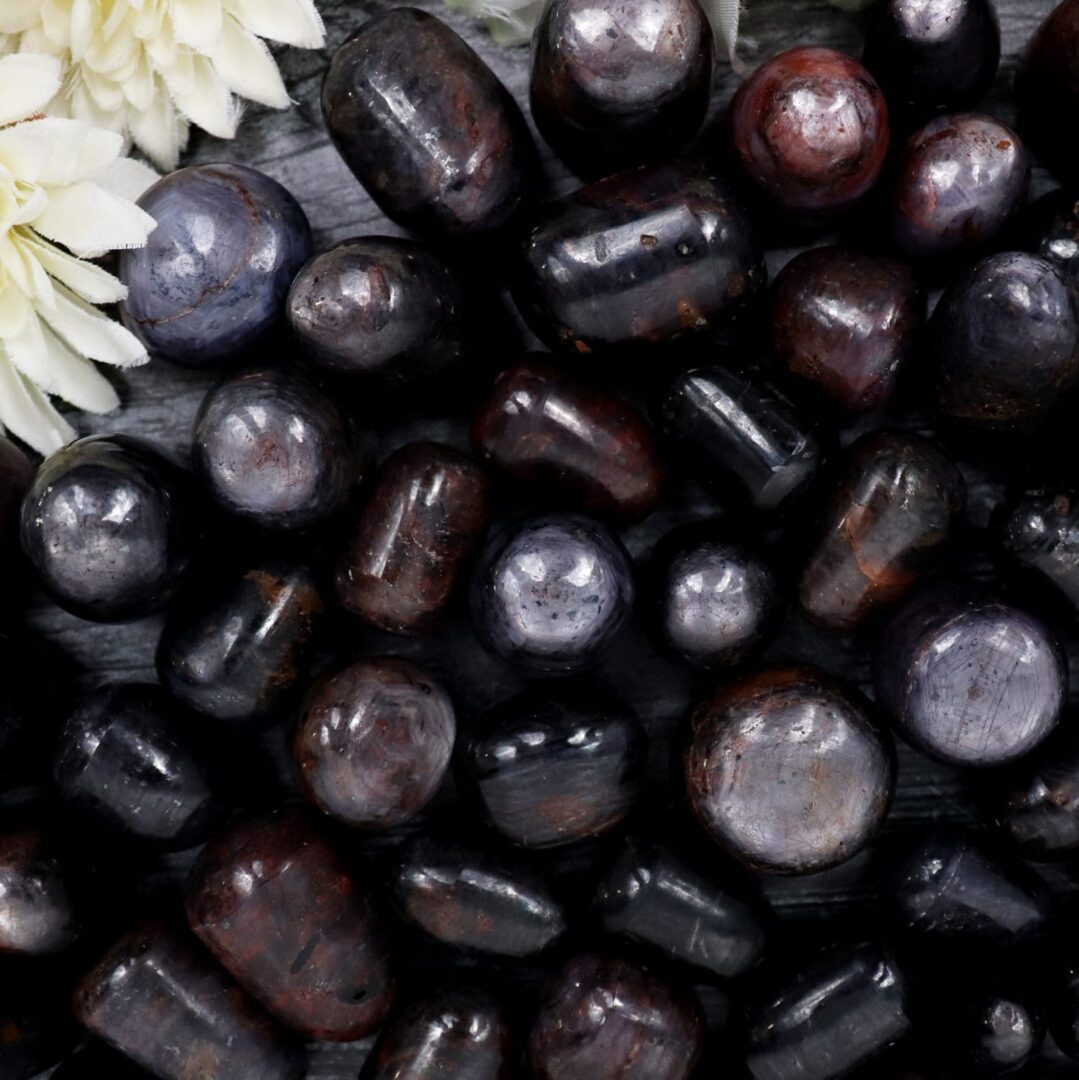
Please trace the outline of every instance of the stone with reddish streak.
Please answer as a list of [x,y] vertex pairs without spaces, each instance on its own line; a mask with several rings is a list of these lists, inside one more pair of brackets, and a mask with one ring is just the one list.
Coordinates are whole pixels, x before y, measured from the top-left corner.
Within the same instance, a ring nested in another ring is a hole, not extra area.
[[303,1046],[259,1008],[181,927],[150,922],[121,937],[79,984],[74,995],[75,1016],[91,1033],[111,1044],[161,1080],[299,1080],[307,1074]]
[[415,442],[400,448],[384,462],[369,498],[359,513],[348,547],[337,568],[337,596],[344,607],[376,627],[396,634],[417,635],[434,629],[450,601],[460,573],[482,539],[489,518],[488,482],[482,470],[470,457],[450,447],[432,442]]
[[839,481],[825,506],[820,537],[802,573],[799,594],[802,609],[818,624],[835,629],[852,630],[875,611],[900,599],[913,587],[937,551],[954,535],[965,503],[965,484],[955,464],[941,448],[920,436],[904,432],[878,431],[865,435],[849,448]]
[[847,860],[866,844],[882,823],[891,802],[895,777],[895,758],[892,746],[870,719],[868,704],[859,695],[811,667],[792,667],[760,671],[725,685],[691,713],[691,737],[685,755],[686,786],[691,806],[712,838],[749,866],[767,872],[786,874],[815,872]]
[[618,701],[573,696],[553,697],[524,693],[490,709],[472,729],[460,748],[465,779],[474,786],[492,824],[512,841],[527,847],[552,847],[608,832],[624,819],[642,788],[645,733],[638,718]]
[[394,656],[361,660],[319,683],[307,697],[292,748],[306,793],[322,810],[351,826],[375,830],[395,827],[417,815],[436,793],[450,760],[457,730],[453,705],[443,686],[420,666]]
[[788,50],[765,62],[740,85],[731,103],[728,119],[731,143],[745,173],[779,208],[799,216],[836,212],[852,206],[870,190],[880,176],[889,144],[889,120],[884,95],[868,71],[856,59],[831,49],[806,47]]
[[322,86],[322,111],[330,136],[353,173],[388,217],[417,233],[438,235],[482,232],[507,225],[529,199],[538,167],[534,144],[517,104],[487,65],[463,39],[437,17],[415,8],[397,7],[369,18],[334,52]]
[[522,483],[571,506],[593,513],[630,521],[647,516],[659,504],[663,483],[662,469],[652,432],[642,416],[616,392],[565,373],[539,353],[527,357],[501,373],[473,419],[472,440],[478,456],[514,483]]
[[551,986],[528,1038],[528,1055],[537,1080],[576,1080],[585,1076],[593,1080],[685,1080],[690,1074],[703,1045],[703,1026],[699,1008],[692,996],[647,970],[620,959],[581,954],[569,960]]
[[925,319],[925,296],[911,270],[901,262],[840,247],[823,247],[802,253],[787,264],[775,280],[771,329],[773,356],[781,368],[814,387],[839,406],[852,412],[868,411],[883,405],[892,393],[900,370]]
[[379,1027],[391,1006],[394,990],[389,971],[387,950],[370,896],[356,884],[305,810],[291,806],[242,821],[207,844],[191,873],[187,887],[186,911],[191,928],[235,979],[277,1017],[309,1038],[344,1041],[362,1038]]

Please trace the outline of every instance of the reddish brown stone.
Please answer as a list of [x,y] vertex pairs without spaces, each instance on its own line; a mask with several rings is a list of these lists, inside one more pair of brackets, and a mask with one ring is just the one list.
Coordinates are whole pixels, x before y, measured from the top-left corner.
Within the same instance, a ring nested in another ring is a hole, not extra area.
[[475,416],[471,436],[478,456],[509,479],[546,492],[579,509],[634,521],[649,514],[658,504],[662,491],[662,472],[653,436],[644,418],[616,393],[566,375],[539,354],[528,357],[502,372]]
[[482,538],[488,519],[487,480],[479,466],[464,453],[434,442],[415,442],[400,449],[384,463],[369,501],[361,511],[348,549],[337,570],[338,598],[346,608],[377,627],[398,634],[422,634],[432,629],[448,604],[461,569]]
[[78,985],[74,999],[75,1016],[91,1033],[108,1042],[162,1080],[300,1080],[306,1073],[304,1048],[249,999],[183,929],[153,922],[122,937]]
[[310,1038],[350,1041],[367,1035],[381,1024],[394,997],[386,950],[370,898],[356,884],[304,809],[288,807],[239,823],[206,846],[189,879],[186,906],[190,926],[230,973],[275,1016]]

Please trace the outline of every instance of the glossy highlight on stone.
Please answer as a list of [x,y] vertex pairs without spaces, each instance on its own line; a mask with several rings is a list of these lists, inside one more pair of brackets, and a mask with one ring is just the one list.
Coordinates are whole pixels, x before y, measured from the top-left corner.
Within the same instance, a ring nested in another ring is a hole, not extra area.
[[570,958],[552,985],[529,1034],[528,1055],[536,1080],[568,1080],[585,1076],[593,1080],[688,1080],[703,1044],[703,1027],[699,1008],[690,995],[645,969],[623,960],[586,954]]
[[765,62],[741,83],[729,107],[728,126],[734,151],[749,179],[782,209],[796,215],[828,214],[849,208],[873,187],[881,171],[889,144],[888,111],[884,96],[869,72],[856,59],[831,49],[803,47],[787,50]]
[[916,583],[937,552],[955,534],[965,503],[965,482],[953,461],[936,444],[916,434],[894,431],[875,431],[861,437],[848,449],[842,473],[826,505],[821,524],[821,536],[810,555],[801,578],[799,596],[802,608],[814,622],[829,628],[849,630],[862,623],[872,613],[904,596]]
[[824,452],[812,427],[783,394],[762,379],[724,367],[706,367],[681,373],[672,382],[661,405],[662,428],[687,468],[723,495],[728,493],[764,513],[781,512],[794,506],[812,485]]
[[1016,219],[1016,247],[1031,251],[1055,265],[1074,290],[1079,290],[1079,193],[1072,187],[1055,189],[1030,204]]
[[951,1034],[954,1044],[953,1054],[960,1064],[983,1076],[998,1076],[1018,1072],[1035,1058],[1044,1034],[1044,1025],[1028,994],[1001,989],[969,990],[968,997],[959,1007]]
[[1034,573],[1055,587],[1068,603],[1079,611],[1079,491],[1054,485],[1038,485],[1019,492],[1005,504],[999,527],[999,541],[1005,556],[1016,565]]
[[195,165],[170,173],[155,184],[139,199],[139,206],[158,222],[146,245],[120,254],[119,275],[129,292],[120,309],[124,322],[153,355],[189,367],[216,365],[256,344],[276,323],[292,279],[313,252],[312,232],[303,210],[289,192],[269,176],[237,163]]
[[559,938],[567,926],[563,909],[533,865],[514,850],[489,844],[476,844],[439,833],[418,836],[403,848],[393,887],[397,908],[411,922],[445,944],[482,953],[519,958],[539,953]]
[[73,810],[120,836],[165,849],[183,849],[203,842],[216,821],[219,809],[207,768],[184,731],[189,722],[158,687],[147,684],[114,684],[104,686],[85,696],[66,721],[59,738],[53,774],[59,792]]
[[197,546],[199,509],[190,476],[149,441],[126,435],[97,435],[78,440],[47,458],[37,471],[21,511],[21,542],[41,585],[56,603],[82,618],[98,621],[120,621],[141,618],[165,604],[178,588]]
[[794,257],[777,276],[773,289],[771,340],[773,355],[779,368],[820,391],[828,399],[849,412],[871,411],[883,405],[892,394],[900,370],[909,354],[925,319],[925,296],[910,268],[898,261],[845,248],[832,246],[813,249]]
[[931,319],[927,346],[935,371],[935,402],[941,414],[952,420],[987,432],[1028,429],[1051,410],[1079,380],[1079,303],[1058,268],[1038,256],[1017,252],[993,255],[973,265],[945,291]]
[[455,985],[426,993],[398,1010],[383,1031],[360,1075],[361,1080],[515,1080],[515,1059],[510,1028],[494,998],[487,993],[468,986]]
[[757,1011],[749,1031],[746,1063],[753,1080],[829,1080],[851,1073],[899,1041],[912,1029],[906,978],[889,947],[871,942],[831,953],[792,978],[774,998]]
[[992,0],[887,0],[875,8],[870,17],[863,62],[883,89],[893,116],[916,120],[932,114],[967,108],[977,103],[989,90],[999,65],[1001,47],[1000,30]]
[[939,946],[946,944],[992,947],[1027,948],[1044,932],[1050,912],[1050,894],[1040,879],[1018,861],[995,852],[970,834],[953,829],[943,829],[915,838],[900,857],[891,857],[884,866],[884,884],[880,894],[903,931]]
[[229,376],[208,393],[200,408],[193,432],[192,465],[207,490],[222,508],[263,528],[278,530],[301,529],[320,524],[340,511],[363,478],[365,463],[360,437],[329,395],[305,378],[283,369],[260,368]]
[[1002,831],[1026,860],[1051,861],[1072,858],[1079,849],[1079,739],[1071,723],[1065,721],[1057,732],[1030,757],[1017,763],[1002,785],[998,780],[993,789],[995,818]]
[[715,873],[706,873],[701,866],[689,864],[675,852],[654,839],[641,837],[629,840],[598,889],[593,903],[605,931],[653,946],[669,958],[698,967],[723,979],[741,976],[757,964],[765,950],[767,917],[763,903],[722,882]]
[[491,651],[513,665],[533,675],[567,675],[577,673],[597,663],[625,625],[634,601],[633,575],[628,557],[618,540],[599,523],[579,515],[562,514],[530,518],[503,530],[489,542],[473,575],[471,590],[472,623],[478,637]]
[[419,665],[394,656],[359,660],[342,671],[319,682],[306,697],[294,740],[293,752],[305,792],[323,811],[350,826],[375,830],[393,828],[415,817],[433,797],[449,764],[456,735],[454,706],[442,685]]
[[58,953],[69,947],[78,937],[80,926],[76,905],[76,883],[65,864],[63,851],[52,838],[35,829],[20,829],[0,833],[0,954],[40,957]]
[[93,1034],[111,1044],[161,1080],[299,1080],[306,1075],[306,1056],[301,1043],[282,1029],[252,1002],[185,930],[153,922],[139,927],[119,939],[80,983],[73,998],[76,1018]]
[[540,133],[562,159],[581,175],[606,175],[627,167],[671,156],[695,134],[706,116],[713,75],[713,34],[707,16],[695,0],[620,0],[610,5],[591,0],[555,0],[544,7],[532,40],[531,111]]
[[640,720],[624,705],[612,699],[579,695],[555,697],[525,692],[487,711],[463,738],[460,750],[463,777],[475,790],[492,825],[513,842],[528,847],[547,848],[609,832],[625,818],[642,789],[646,739]]
[[307,812],[297,807],[289,807],[240,821],[206,845],[187,882],[186,911],[192,930],[239,983],[279,1019],[308,1038],[345,1041],[360,1039],[380,1027],[392,1003],[394,988],[389,974],[387,950],[370,895],[355,883],[332,847],[319,833]]
[[1058,118],[1073,116],[1079,108],[1079,0],[1061,0],[1046,17],[1034,34],[1021,61],[1015,82],[1015,93],[1020,129],[1039,155],[1060,175],[1071,181],[1079,179],[1079,149],[1068,131],[1061,128]]
[[322,87],[322,111],[329,134],[348,166],[387,217],[420,234],[450,235],[480,232],[506,226],[528,201],[538,167],[532,138],[513,98],[475,51],[440,19],[416,8],[400,7],[369,17],[333,54]]
[[724,522],[704,521],[680,526],[661,539],[653,552],[650,574],[660,635],[668,649],[697,668],[720,668],[738,665],[758,650],[776,628],[782,605],[779,584],[771,568],[751,545],[732,539]]
[[415,442],[400,448],[383,463],[368,499],[358,515],[347,550],[338,564],[336,582],[338,599],[345,608],[380,629],[405,636],[430,632],[439,622],[448,605],[465,564],[481,542],[488,520],[488,481],[481,468],[466,455],[450,447],[432,442]]
[[286,311],[290,326],[313,364],[343,374],[369,377],[385,384],[412,383],[457,369],[470,353],[475,335],[472,309],[457,271],[439,255],[410,239],[380,236],[350,238],[311,259],[298,273],[289,292]]
[[901,151],[898,172],[891,199],[890,228],[892,239],[900,251],[912,260],[976,254],[998,236],[1025,200],[1030,178],[1030,159],[1024,145],[1015,132],[993,117],[977,113],[961,113],[936,118],[909,136]]
[[238,569],[231,567],[205,574],[170,614],[159,643],[156,661],[161,684],[182,703],[215,719],[240,723],[263,720],[279,713],[300,688],[324,608],[317,578],[308,565],[270,556],[256,564]]
[[534,223],[524,243],[524,266],[514,292],[516,304],[540,338],[550,346],[576,354],[677,341],[707,340],[726,328],[747,308],[766,284],[766,269],[753,227],[731,183],[697,163],[685,161],[626,170],[586,186],[548,207]]
[[955,766],[998,766],[1028,753],[1049,735],[1058,721],[1067,686],[1067,669],[1060,646],[1050,629],[1033,615],[994,598],[941,588],[914,597],[891,621],[882,640],[875,665],[876,698],[892,718],[901,734],[920,750]]
[[894,787],[895,765],[893,748],[872,723],[866,701],[814,668],[769,669],[728,683],[695,709],[690,718],[691,738],[684,759],[688,799],[699,820],[716,842],[751,867],[766,872],[792,874],[818,871],[849,859],[873,837],[888,811]]
[[659,504],[663,487],[662,467],[651,430],[639,413],[616,392],[564,372],[541,354],[532,354],[502,372],[477,411],[472,424],[472,441],[478,457],[514,484],[518,483],[590,513],[630,521],[647,516]]

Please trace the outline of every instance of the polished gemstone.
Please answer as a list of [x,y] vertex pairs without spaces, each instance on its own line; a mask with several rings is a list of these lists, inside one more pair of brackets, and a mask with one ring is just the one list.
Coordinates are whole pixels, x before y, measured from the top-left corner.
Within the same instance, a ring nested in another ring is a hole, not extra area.
[[63,850],[54,839],[37,829],[28,828],[0,833],[0,953],[37,957],[58,953],[69,947],[78,937],[80,927],[77,909],[77,884],[65,863]]

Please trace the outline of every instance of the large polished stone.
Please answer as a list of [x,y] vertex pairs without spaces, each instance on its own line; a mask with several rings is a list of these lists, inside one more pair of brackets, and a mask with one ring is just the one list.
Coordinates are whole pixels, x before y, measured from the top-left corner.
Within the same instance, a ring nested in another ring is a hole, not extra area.
[[81,929],[78,909],[78,881],[65,863],[64,851],[54,838],[33,827],[0,833],[0,952],[35,958],[59,953],[73,944]]

